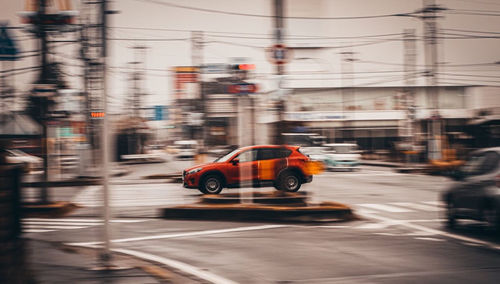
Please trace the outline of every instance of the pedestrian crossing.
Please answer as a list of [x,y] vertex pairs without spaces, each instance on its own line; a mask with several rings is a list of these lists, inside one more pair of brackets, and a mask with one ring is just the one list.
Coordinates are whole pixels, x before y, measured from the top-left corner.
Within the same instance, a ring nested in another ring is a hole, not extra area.
[[436,212],[444,210],[444,204],[439,201],[418,201],[416,202],[402,202],[380,203],[371,203],[355,204],[354,207],[358,209],[361,213],[370,213],[370,214],[383,212],[388,213],[401,213],[428,212]]
[[[104,223],[103,219],[71,218],[62,218],[58,219],[50,218],[22,218],[22,229],[23,233],[43,233],[56,231],[63,230],[68,230],[81,229],[103,225]],[[114,223],[134,223],[147,221],[144,219],[113,219],[109,222]]]

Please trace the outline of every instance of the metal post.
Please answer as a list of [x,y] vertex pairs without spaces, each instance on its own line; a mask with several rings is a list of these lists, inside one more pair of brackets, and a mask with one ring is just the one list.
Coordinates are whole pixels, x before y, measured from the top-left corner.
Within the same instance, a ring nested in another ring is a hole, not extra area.
[[[405,105],[407,113],[406,125],[405,134],[407,143],[412,146],[411,149],[406,149],[412,151],[415,145],[414,129],[413,125],[415,117],[414,94],[413,89],[415,72],[416,56],[416,51],[415,44],[416,42],[415,29],[404,29],[404,55],[405,83],[407,88],[405,92]],[[411,160],[408,154],[406,161],[409,162]]]
[[[48,69],[47,58],[48,52],[47,33],[45,29],[45,22],[44,24],[47,1],[45,0],[39,0],[38,15],[39,19],[38,26],[38,31],[40,39],[41,73],[40,81],[43,83],[47,82]],[[43,162],[43,174],[42,178],[43,180],[42,185],[40,189],[40,198],[42,203],[49,203],[49,198],[47,185],[48,181],[48,153],[47,134],[46,109],[47,105],[43,106],[44,110],[41,110],[44,112],[42,120],[42,129],[41,146]]]
[[[275,37],[275,44],[283,44],[283,32],[284,24],[283,19],[284,9],[283,0],[274,0],[274,15]],[[278,113],[278,123],[276,129],[275,128],[276,134],[276,144],[284,144],[283,138],[280,132],[284,131],[284,111],[285,107],[283,98],[279,98],[277,107]],[[280,86],[281,84],[281,78],[285,72],[283,64],[276,64],[276,73],[280,78]],[[281,86],[278,87],[281,88]]]
[[109,267],[111,259],[110,246],[110,203],[109,180],[109,158],[108,123],[107,100],[107,75],[106,69],[107,53],[107,41],[106,43],[107,35],[107,0],[102,0],[101,9],[101,24],[102,32],[101,30],[102,52],[101,54],[102,58],[102,66],[103,74],[102,83],[103,91],[102,89],[103,97],[103,110],[104,114],[101,137],[102,135],[102,163],[103,185],[103,215],[104,219],[103,238],[104,247],[101,252],[100,257],[104,267]]

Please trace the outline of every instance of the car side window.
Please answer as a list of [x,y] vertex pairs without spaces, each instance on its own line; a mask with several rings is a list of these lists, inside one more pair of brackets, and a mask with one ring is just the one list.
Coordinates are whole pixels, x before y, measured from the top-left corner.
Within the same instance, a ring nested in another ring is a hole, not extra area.
[[292,151],[288,149],[282,148],[261,148],[263,149],[259,149],[259,154],[258,159],[261,160],[266,160],[273,159],[284,158],[288,157],[291,153]]
[[485,157],[480,169],[481,174],[487,174],[491,172],[496,169],[499,163],[500,158],[498,154],[494,152],[487,152],[486,154],[485,152]]
[[471,157],[464,166],[463,170],[468,176],[472,176],[481,175],[489,173],[498,167],[499,162],[500,158],[498,154],[494,152],[485,152]]
[[257,159],[257,150],[253,149],[252,150],[248,150],[239,154],[237,158],[238,158],[241,164],[241,162],[245,162],[256,161]]
[[259,155],[258,159],[260,160],[264,160],[275,159],[276,157],[276,149],[268,148],[262,148],[264,149],[259,149]]

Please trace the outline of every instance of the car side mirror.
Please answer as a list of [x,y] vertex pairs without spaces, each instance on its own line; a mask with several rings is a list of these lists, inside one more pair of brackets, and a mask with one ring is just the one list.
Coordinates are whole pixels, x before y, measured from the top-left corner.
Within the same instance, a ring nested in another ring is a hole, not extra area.
[[237,158],[234,159],[230,162],[235,166],[239,163],[239,159]]

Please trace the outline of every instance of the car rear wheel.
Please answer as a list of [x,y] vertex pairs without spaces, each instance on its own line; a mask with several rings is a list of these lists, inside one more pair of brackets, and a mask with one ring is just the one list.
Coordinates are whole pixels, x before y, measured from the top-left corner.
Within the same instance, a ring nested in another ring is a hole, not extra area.
[[201,184],[200,190],[202,193],[209,194],[219,194],[222,190],[223,189],[222,182],[221,178],[215,175],[209,175],[203,179],[203,181]]
[[299,176],[293,173],[289,172],[286,172],[280,176],[279,183],[279,188],[282,190],[290,192],[295,192],[299,190],[301,186],[301,182]]

